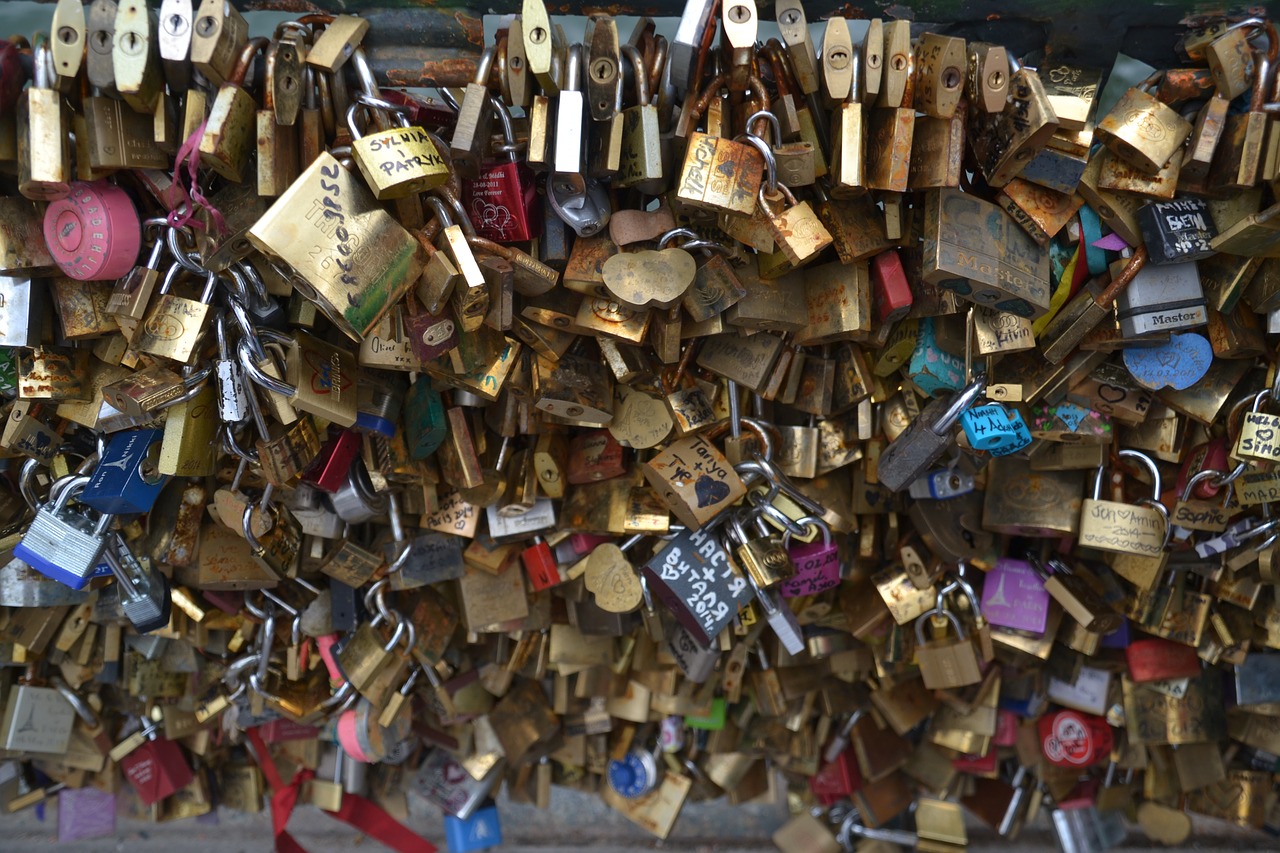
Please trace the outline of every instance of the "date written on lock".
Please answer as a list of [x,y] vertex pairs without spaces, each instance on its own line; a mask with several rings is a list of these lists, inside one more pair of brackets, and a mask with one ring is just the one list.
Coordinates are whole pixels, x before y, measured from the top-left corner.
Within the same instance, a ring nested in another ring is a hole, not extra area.
[[643,570],[650,588],[667,604],[682,626],[704,646],[709,645],[751,599],[752,592],[746,581],[717,539],[705,531],[686,531],[678,535],[644,565]]

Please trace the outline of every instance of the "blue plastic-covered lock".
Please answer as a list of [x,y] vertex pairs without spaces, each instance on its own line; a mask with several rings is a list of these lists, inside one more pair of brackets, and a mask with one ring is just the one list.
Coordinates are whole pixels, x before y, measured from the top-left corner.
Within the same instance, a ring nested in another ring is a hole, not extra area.
[[108,442],[90,479],[79,498],[81,502],[103,513],[119,515],[150,512],[169,477],[160,474],[155,463],[147,457],[153,446],[157,449],[163,435],[161,429],[143,429],[116,433]]
[[961,415],[960,422],[970,445],[975,450],[988,451],[994,456],[1008,455],[1029,445],[1033,438],[1020,412],[1006,408],[997,402],[970,408]]
[[938,344],[934,318],[920,318],[918,338],[907,369],[908,376],[923,394],[932,397],[947,391],[958,391],[965,386],[965,360],[943,349]]
[[630,800],[646,795],[656,787],[659,776],[659,770],[655,753],[638,749],[630,751],[622,760],[610,760],[607,771],[607,778],[610,786],[621,796]]
[[444,822],[446,841],[450,853],[467,853],[471,851],[484,850],[501,845],[503,840],[498,811],[495,805],[491,802],[479,808],[466,820],[450,815],[445,815]]

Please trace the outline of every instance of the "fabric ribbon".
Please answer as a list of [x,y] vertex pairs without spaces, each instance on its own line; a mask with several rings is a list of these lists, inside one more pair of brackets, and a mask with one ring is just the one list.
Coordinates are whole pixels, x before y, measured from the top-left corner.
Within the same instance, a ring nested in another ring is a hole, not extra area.
[[[377,804],[356,794],[344,793],[341,805],[336,811],[320,810],[400,853],[436,853],[436,847],[397,821]],[[272,821],[276,853],[307,853],[304,847],[295,840],[287,830],[287,825],[300,796],[303,785],[315,775],[313,771],[305,769],[298,771],[289,783],[285,784],[258,728],[254,727],[246,732],[263,775],[271,792]]]
[[[171,227],[180,228],[189,224],[203,229],[205,224],[194,218],[197,205],[206,209],[217,233],[222,235],[227,230],[225,220],[219,210],[209,202],[200,189],[198,178],[199,154],[199,144],[207,126],[207,121],[199,126],[183,143],[176,156],[173,177],[173,184],[183,191],[184,202],[166,216]],[[185,164],[189,183],[189,190],[182,180],[182,173]]]

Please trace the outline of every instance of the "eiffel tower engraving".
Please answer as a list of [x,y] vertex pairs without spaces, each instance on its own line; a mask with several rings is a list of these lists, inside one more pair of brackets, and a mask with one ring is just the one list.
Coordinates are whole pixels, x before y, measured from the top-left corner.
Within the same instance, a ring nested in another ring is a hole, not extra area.
[[1011,606],[1011,602],[1008,601],[1004,593],[1004,589],[1006,577],[1006,573],[1002,572],[996,589],[991,599],[986,602],[986,606],[1007,607]]

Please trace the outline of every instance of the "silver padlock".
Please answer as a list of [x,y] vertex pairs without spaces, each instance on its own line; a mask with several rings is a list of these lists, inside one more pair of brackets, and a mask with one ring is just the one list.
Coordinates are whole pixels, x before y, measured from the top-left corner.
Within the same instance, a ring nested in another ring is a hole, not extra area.
[[74,709],[56,689],[19,684],[13,690],[5,707],[4,716],[0,729],[4,749],[18,752],[41,753],[64,755],[67,751],[76,715]]
[[384,514],[387,510],[387,500],[384,494],[376,492],[367,470],[362,460],[356,459],[351,466],[346,481],[331,497],[334,511],[344,521],[352,524],[363,522]]
[[74,589],[81,589],[88,583],[100,563],[106,542],[106,530],[113,516],[104,514],[95,520],[70,510],[68,504],[72,497],[82,491],[91,479],[88,475],[78,475],[56,482],[51,494],[52,501],[37,508],[35,517],[13,554],[41,573]]
[[144,568],[119,533],[112,533],[103,554],[118,582],[121,608],[135,630],[142,635],[167,626],[170,620],[172,600],[168,581],[162,573]]
[[1129,286],[1123,290],[1116,302],[1117,316],[1122,337],[1127,340],[1150,333],[1175,331],[1205,325],[1208,320],[1205,298],[1196,262],[1185,262],[1159,266],[1148,265],[1138,272]]
[[227,344],[225,322],[225,318],[219,315],[215,326],[219,355],[214,367],[217,384],[219,417],[223,423],[241,423],[249,416],[249,401],[241,366],[237,358],[233,357]]
[[556,113],[552,184],[559,191],[562,204],[573,209],[581,206],[580,198],[586,194],[586,182],[584,176],[583,149],[588,142],[585,121],[585,99],[581,79],[581,45],[574,45],[569,50],[565,74],[565,84],[560,93]]
[[19,276],[0,276],[0,346],[11,347],[35,347],[42,341],[43,324],[49,304],[49,288],[46,282],[34,283],[32,278]]
[[980,377],[971,382],[951,399],[942,398],[931,401],[905,431],[884,450],[879,461],[877,472],[880,483],[893,492],[902,491],[923,474],[954,442],[951,432],[962,414],[982,395],[986,385],[986,378]]

